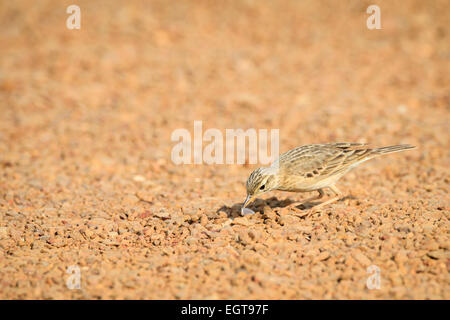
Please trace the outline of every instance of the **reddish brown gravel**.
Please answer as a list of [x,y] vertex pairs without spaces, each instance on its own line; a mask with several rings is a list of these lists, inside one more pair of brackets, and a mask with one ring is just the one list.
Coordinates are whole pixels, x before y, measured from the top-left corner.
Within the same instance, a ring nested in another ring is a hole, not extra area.
[[[448,1],[374,1],[380,6],[382,30],[368,30],[366,9],[373,1],[170,1],[39,1],[2,1],[0,13],[0,299],[382,299],[450,299],[449,211],[450,29],[450,5]],[[245,197],[245,182],[254,165],[175,165],[171,160],[173,129],[186,128],[192,132],[194,120],[203,120],[203,129],[280,129],[280,152],[303,144],[341,141],[369,142],[376,146],[406,143],[417,145],[417,149],[372,160],[346,175],[338,185],[347,197],[308,216],[306,210],[286,208],[286,204],[312,195],[274,192],[252,204],[255,215],[239,217],[239,209]],[[66,29],[67,6],[75,2],[81,9],[81,30]],[[69,289],[66,284],[70,265],[80,267],[81,289]],[[368,266],[379,267],[380,289],[367,288]]]

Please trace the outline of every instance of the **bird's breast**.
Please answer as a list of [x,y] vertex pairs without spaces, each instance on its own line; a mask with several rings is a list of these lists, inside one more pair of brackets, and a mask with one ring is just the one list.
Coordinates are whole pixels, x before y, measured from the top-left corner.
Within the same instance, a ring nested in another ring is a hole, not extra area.
[[278,185],[277,190],[283,191],[296,192],[307,192],[316,190],[324,188],[336,182],[342,175],[342,174],[338,175],[324,177],[305,178],[301,176],[294,176],[284,177],[284,179],[280,179],[280,181]]

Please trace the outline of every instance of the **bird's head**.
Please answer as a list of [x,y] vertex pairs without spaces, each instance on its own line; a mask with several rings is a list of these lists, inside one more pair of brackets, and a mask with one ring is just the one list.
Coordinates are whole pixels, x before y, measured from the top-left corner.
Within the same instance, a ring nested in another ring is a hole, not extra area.
[[269,191],[276,189],[277,185],[277,173],[275,168],[269,167],[260,167],[253,171],[250,175],[247,180],[246,186],[247,190],[247,197],[242,208],[244,208],[254,200],[258,196]]

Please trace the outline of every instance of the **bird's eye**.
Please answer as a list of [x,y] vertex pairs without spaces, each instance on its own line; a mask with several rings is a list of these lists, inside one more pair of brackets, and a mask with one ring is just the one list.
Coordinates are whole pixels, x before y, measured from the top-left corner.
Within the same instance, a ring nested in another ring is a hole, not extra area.
[[262,185],[260,188],[260,190],[264,190],[265,186],[266,185]]

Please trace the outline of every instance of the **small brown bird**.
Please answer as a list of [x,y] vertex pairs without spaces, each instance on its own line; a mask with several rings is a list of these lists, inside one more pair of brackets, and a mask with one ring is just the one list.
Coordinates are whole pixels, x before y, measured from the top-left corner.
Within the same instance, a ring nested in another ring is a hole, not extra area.
[[391,146],[379,148],[368,148],[367,144],[357,143],[331,143],[329,144],[314,144],[297,147],[284,153],[269,167],[262,167],[258,168],[251,173],[246,183],[247,191],[247,197],[241,211],[258,196],[269,191],[274,190],[298,192],[318,191],[319,195],[307,199],[299,203],[295,203],[290,205],[297,205],[322,198],[324,194],[323,189],[328,187],[336,196],[328,200],[315,207],[318,208],[331,203],[339,199],[341,193],[335,184],[341,177],[351,169],[368,160],[380,155],[416,148],[409,144]]

